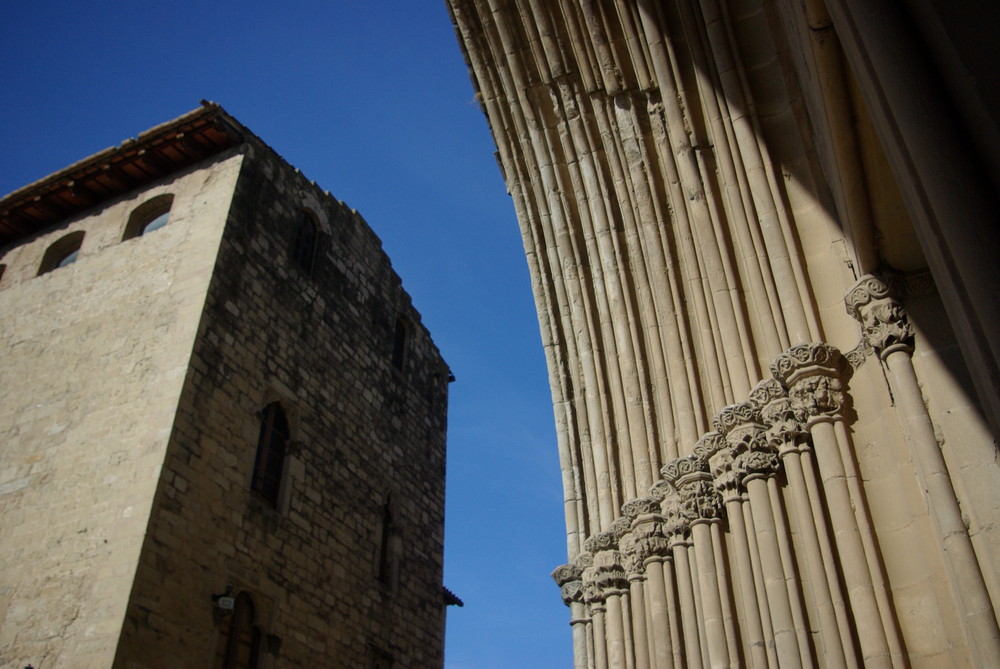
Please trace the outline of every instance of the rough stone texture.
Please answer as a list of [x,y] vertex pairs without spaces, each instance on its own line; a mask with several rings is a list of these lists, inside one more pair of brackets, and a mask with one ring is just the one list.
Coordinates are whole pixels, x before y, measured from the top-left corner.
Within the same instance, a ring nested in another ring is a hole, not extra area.
[[[0,298],[4,346],[0,412],[0,492],[5,516],[0,528],[0,650],[5,667],[218,667],[230,620],[212,602],[229,585],[252,596],[262,638],[260,667],[368,666],[375,656],[400,666],[433,667],[442,664],[444,607],[442,571],[446,408],[449,373],[374,235],[358,213],[324,193],[243,128],[247,143],[5,249]],[[250,488],[263,408],[278,400],[289,417],[291,434],[277,509]],[[129,212],[154,195],[175,194],[168,226],[138,238],[119,243]],[[77,228],[87,232],[78,262],[35,278],[40,256],[52,241]],[[312,276],[289,258],[302,209],[312,212],[323,231]],[[384,505],[394,514],[388,574],[378,577]],[[396,318],[408,323],[407,351],[400,370],[392,363]]]

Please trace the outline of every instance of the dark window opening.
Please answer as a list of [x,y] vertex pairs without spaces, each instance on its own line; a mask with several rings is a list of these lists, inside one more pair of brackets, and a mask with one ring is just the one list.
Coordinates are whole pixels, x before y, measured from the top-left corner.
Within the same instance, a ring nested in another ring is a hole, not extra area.
[[150,233],[167,225],[174,196],[170,194],[165,194],[153,198],[136,208],[130,215],[123,237],[123,241]]
[[292,249],[292,257],[295,263],[301,267],[307,275],[312,276],[314,271],[319,237],[318,225],[310,213],[303,211],[300,216],[297,226]]
[[256,624],[256,613],[252,598],[247,592],[241,592],[236,598],[234,608],[230,616],[228,631],[224,636],[225,645],[221,649],[221,653],[217,654],[216,669],[257,669],[260,657],[261,641],[261,630]]
[[406,359],[408,340],[408,326],[405,320],[402,316],[397,316],[395,324],[392,354],[392,364],[395,369],[402,370]]
[[262,414],[261,425],[251,488],[260,494],[273,506],[277,507],[281,483],[286,447],[290,435],[287,418],[279,403],[275,402],[267,406]]
[[40,275],[71,264],[77,260],[85,233],[81,230],[69,234],[56,241],[46,250],[39,268],[38,274]]
[[387,585],[391,584],[392,576],[392,542],[394,531],[394,523],[391,503],[391,499],[387,498],[383,506],[382,511],[381,530],[379,543],[378,566],[378,571],[377,576],[379,581]]

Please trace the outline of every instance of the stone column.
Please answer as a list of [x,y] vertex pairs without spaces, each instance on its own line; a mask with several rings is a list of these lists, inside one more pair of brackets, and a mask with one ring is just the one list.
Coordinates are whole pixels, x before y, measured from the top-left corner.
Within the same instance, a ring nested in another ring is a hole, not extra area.
[[778,458],[763,439],[764,428],[760,421],[759,413],[751,403],[745,402],[725,408],[713,421],[717,430],[724,435],[732,450],[733,465],[740,483],[746,489],[755,530],[755,537],[759,552],[778,663],[783,666],[811,666],[811,657],[808,645],[803,644],[799,632],[802,617],[796,590],[798,583],[794,573],[788,573],[783,555],[783,544],[789,539],[778,531],[782,524],[778,522],[767,482],[778,470]]
[[[842,421],[841,410],[844,399],[842,380],[849,369],[838,350],[826,344],[810,343],[793,347],[777,358],[771,366],[772,375],[787,388],[793,408],[805,417],[807,429],[813,443],[834,532],[838,555],[842,568],[864,661],[866,667],[892,667],[889,635],[895,635],[896,628],[891,611],[881,610],[869,558],[877,563],[879,556],[869,556],[864,545],[871,542],[871,531],[862,501],[851,494],[847,477],[853,478],[853,461],[845,457],[834,422]],[[849,444],[844,444],[844,450],[849,457]]]
[[636,513],[632,528],[632,534],[635,540],[635,554],[645,573],[646,604],[650,622],[648,633],[651,657],[651,665],[657,669],[674,667],[673,644],[669,613],[671,608],[665,587],[664,570],[670,568],[671,564],[664,565],[670,558],[669,546],[663,530],[663,519],[659,512],[659,505],[651,499],[637,500]]
[[574,654],[574,669],[586,669],[590,666],[589,662],[592,658],[588,642],[588,626],[590,622],[583,596],[582,567],[577,564],[570,563],[558,567],[552,572],[552,577],[560,587],[560,591],[563,602],[570,608],[571,618],[570,623],[572,631]]
[[773,637],[769,634],[765,637],[760,602],[765,604],[763,617],[767,618],[770,614],[763,599],[755,581],[748,534],[742,511],[745,491],[733,466],[732,449],[719,433],[710,433],[701,440],[711,439],[720,443],[713,447],[709,460],[715,486],[724,506],[735,553],[736,577],[736,587],[742,606],[742,635],[749,652],[748,659],[750,666],[755,669],[760,668],[777,667],[776,657],[769,659],[768,646],[773,647]]
[[801,455],[808,447],[802,416],[792,405],[780,383],[772,378],[760,383],[751,394],[751,401],[760,408],[762,421],[766,427],[764,437],[769,447],[778,453],[799,518],[797,531],[804,554],[804,560],[812,597],[817,613],[820,645],[818,655],[824,667],[857,667],[857,659],[836,563],[833,559],[824,559],[821,543],[827,532],[823,508],[814,508],[810,499]]
[[677,489],[683,515],[689,519],[689,529],[694,547],[695,563],[702,608],[702,625],[708,653],[708,665],[712,667],[727,667],[734,658],[730,657],[724,617],[723,593],[719,589],[718,574],[720,566],[716,562],[712,536],[711,525],[720,522],[722,507],[721,500],[712,483],[711,475],[705,462],[697,456],[686,456],[669,462],[662,470],[663,477]]
[[888,369],[888,379],[897,404],[904,435],[913,455],[918,473],[921,478],[940,548],[943,552],[957,606],[964,617],[970,647],[981,666],[1000,666],[1000,630],[977,557],[962,516],[960,505],[943,455],[937,441],[912,363],[914,331],[902,306],[890,296],[888,287],[881,280],[869,275],[861,279],[845,297],[848,312],[862,324],[863,336]]
[[695,584],[692,579],[689,550],[691,546],[689,520],[685,513],[676,490],[670,485],[670,490],[661,503],[662,514],[665,519],[664,528],[673,559],[678,615],[680,622],[679,636],[682,641],[683,659],[679,664],[686,667],[702,667],[702,660],[700,623],[695,597]]
[[622,597],[628,593],[628,582],[614,533],[609,531],[596,534],[584,541],[586,550],[593,555],[593,565],[583,571],[583,578],[586,588],[585,599],[590,603],[594,621],[595,641],[595,653],[598,660],[597,668],[601,669],[601,660],[608,669],[624,669],[628,666],[623,614]]

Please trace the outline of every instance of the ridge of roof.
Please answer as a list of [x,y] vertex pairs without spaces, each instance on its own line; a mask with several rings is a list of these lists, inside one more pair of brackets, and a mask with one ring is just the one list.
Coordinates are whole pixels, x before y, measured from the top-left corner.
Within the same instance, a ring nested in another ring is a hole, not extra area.
[[0,199],[0,246],[4,246],[20,238],[34,233],[52,224],[166,176],[251,139],[261,141],[216,103],[202,100],[200,107],[76,162],[56,172],[16,190]]

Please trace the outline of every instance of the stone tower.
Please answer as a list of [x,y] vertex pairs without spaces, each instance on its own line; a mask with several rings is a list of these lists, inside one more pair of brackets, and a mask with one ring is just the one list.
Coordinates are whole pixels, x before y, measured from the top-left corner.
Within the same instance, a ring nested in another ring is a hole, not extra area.
[[994,34],[996,11],[990,2],[827,0],[448,0],[520,223],[551,377],[564,486],[569,562],[553,573],[570,612],[577,668],[752,667],[1000,667],[996,609],[1000,601],[1000,474],[995,437],[1000,425],[1000,314],[995,293],[1000,286],[1000,66]]
[[216,105],[204,106],[0,199],[0,347],[0,666],[13,668],[294,667],[441,667],[446,598],[442,580],[446,404],[449,373],[375,235],[357,213],[321,190]]

